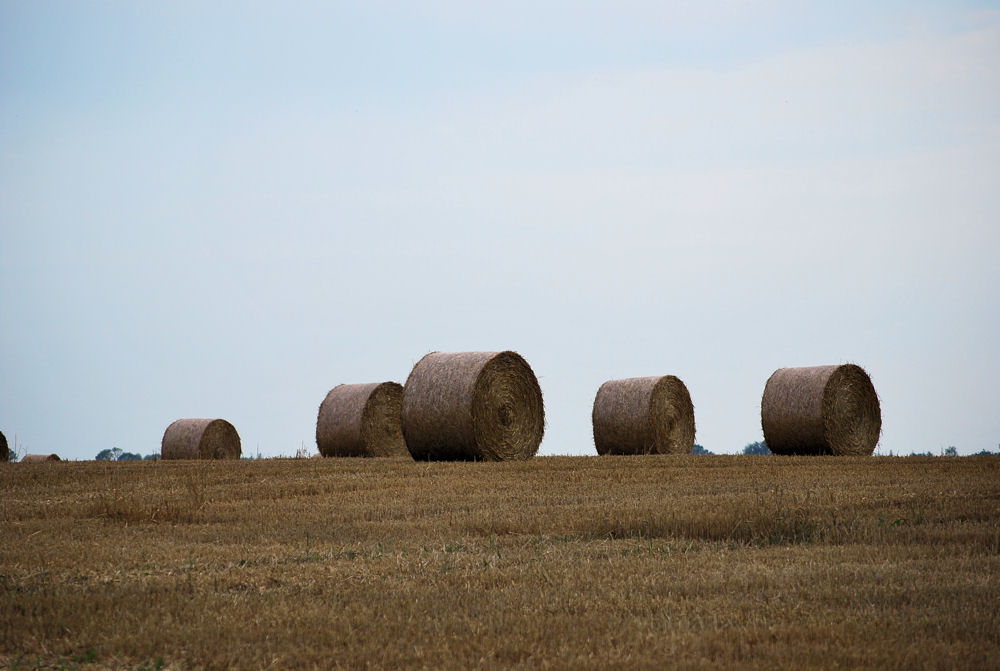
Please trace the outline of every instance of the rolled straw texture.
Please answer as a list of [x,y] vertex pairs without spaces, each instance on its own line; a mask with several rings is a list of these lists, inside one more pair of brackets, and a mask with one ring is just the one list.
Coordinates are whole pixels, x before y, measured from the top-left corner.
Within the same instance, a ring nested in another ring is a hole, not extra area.
[[514,351],[494,352],[429,353],[413,367],[404,388],[402,410],[402,428],[408,450],[415,460],[475,460],[496,461],[529,459],[536,453],[544,433],[544,410],[541,390],[534,374],[527,362]]
[[56,462],[62,461],[57,454],[26,454],[21,460],[22,463],[33,463]]
[[9,461],[10,455],[8,443],[6,438],[2,432],[0,432],[0,461]]
[[694,409],[688,389],[680,379],[672,375],[657,377],[634,378],[608,381],[601,385],[595,397],[592,414],[593,432],[596,449],[600,455],[671,454],[687,454],[693,451],[695,435]]
[[238,459],[241,455],[241,443],[237,431],[228,421],[220,419],[194,418],[194,419],[178,419],[168,426],[163,436],[161,446],[161,458],[165,460],[170,459]]
[[362,384],[342,384],[330,390],[319,408],[316,432],[317,446],[321,455],[328,457],[376,457],[409,456],[402,433],[401,418],[403,387],[395,382]]
[[761,419],[765,442],[773,454],[783,455],[871,455],[879,439],[881,428],[880,402],[868,374],[859,366],[853,364],[777,369],[766,382],[761,403]]

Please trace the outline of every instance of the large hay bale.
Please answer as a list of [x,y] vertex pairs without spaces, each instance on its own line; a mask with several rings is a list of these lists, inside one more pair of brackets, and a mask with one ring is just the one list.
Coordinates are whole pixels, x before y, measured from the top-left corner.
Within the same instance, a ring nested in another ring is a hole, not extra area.
[[409,456],[402,432],[400,415],[402,407],[403,387],[395,382],[361,384],[341,384],[330,390],[319,408],[316,431],[317,448],[324,457],[376,457]]
[[596,394],[592,412],[593,435],[597,451],[600,455],[669,454],[690,454],[693,450],[695,435],[694,409],[688,389],[680,379],[672,375],[612,380],[603,383]]
[[62,461],[57,454],[26,454],[21,460],[22,463],[33,463],[56,462]]
[[9,461],[10,457],[10,453],[8,443],[6,438],[2,432],[0,432],[0,462],[4,462]]
[[194,419],[178,419],[168,426],[163,436],[161,446],[161,458],[165,460],[170,459],[238,459],[241,455],[241,443],[237,431],[228,421],[220,419],[194,418]]
[[780,455],[871,455],[879,439],[881,427],[881,417],[879,400],[868,374],[856,364],[777,369],[766,382],[761,403],[761,419],[765,442],[772,453]]
[[413,367],[404,388],[402,410],[402,429],[409,452],[416,460],[476,460],[499,461],[531,458],[536,453],[544,433],[544,410],[541,390],[532,369],[520,355],[511,351],[493,352],[429,353]]

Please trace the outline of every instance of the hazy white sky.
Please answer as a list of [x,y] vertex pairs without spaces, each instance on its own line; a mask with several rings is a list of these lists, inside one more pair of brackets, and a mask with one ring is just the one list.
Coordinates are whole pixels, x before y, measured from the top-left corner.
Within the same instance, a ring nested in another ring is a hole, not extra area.
[[291,455],[303,444],[314,451],[316,410],[329,388],[343,382],[404,381],[415,361],[431,350],[518,350],[535,369],[545,396],[548,429],[539,454],[594,454],[589,415],[598,385],[611,378],[675,373],[687,383],[695,405],[698,442],[714,452],[736,452],[761,437],[758,402],[767,378],[776,367],[854,362],[868,369],[883,404],[882,452],[998,449],[1000,429],[1000,2],[528,2],[488,3],[8,2],[0,0],[0,430],[26,450],[88,459],[104,448],[155,453],[167,424],[180,417],[219,416],[235,423],[246,454]]

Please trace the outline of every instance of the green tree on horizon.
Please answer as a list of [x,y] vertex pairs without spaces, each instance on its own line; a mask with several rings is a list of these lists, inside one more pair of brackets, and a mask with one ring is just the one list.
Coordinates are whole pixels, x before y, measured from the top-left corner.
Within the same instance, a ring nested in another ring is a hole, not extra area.
[[742,454],[747,455],[771,455],[771,452],[764,441],[760,441],[747,444],[743,449]]

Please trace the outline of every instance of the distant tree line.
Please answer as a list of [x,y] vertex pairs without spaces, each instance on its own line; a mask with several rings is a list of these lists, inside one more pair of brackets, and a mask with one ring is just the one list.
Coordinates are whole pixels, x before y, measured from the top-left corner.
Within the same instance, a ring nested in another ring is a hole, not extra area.
[[[958,456],[957,449],[955,446],[950,446],[942,451],[942,456]],[[937,456],[928,451],[919,453],[915,452],[911,452],[910,454],[904,456],[917,457],[928,457]],[[991,453],[983,451],[987,454]],[[890,452],[890,456],[893,456]]]
[[[938,456],[953,457],[964,456],[958,454],[956,446],[950,446],[941,451],[940,456],[929,451],[921,452],[912,452],[908,454],[894,454],[891,450],[887,456],[912,457],[933,457]],[[998,445],[998,451],[994,452],[986,449],[965,456],[970,456],[974,457],[981,456],[1000,456],[1000,445]]]
[[742,454],[747,455],[771,455],[772,453],[769,449],[764,441],[757,441],[759,442],[750,443],[745,446],[742,451]]
[[[143,456],[137,453],[125,452],[118,447],[101,450],[94,459],[101,461],[157,460],[161,458],[159,453],[149,454]],[[747,444],[742,450],[741,454],[748,455],[772,455],[764,441],[758,441]],[[715,454],[696,442],[693,447],[693,454],[700,455],[711,455]],[[938,456],[928,451],[926,452],[913,452],[907,455],[894,455],[891,451],[888,456],[930,457]],[[998,445],[998,452],[984,450],[968,456],[1000,456],[1000,445]],[[956,446],[949,446],[942,451],[942,456],[959,456]],[[262,459],[259,451],[256,456],[242,456],[243,459]],[[13,462],[17,458],[12,452],[11,457]]]
[[[990,451],[985,449],[967,456],[1000,456],[1000,445],[998,445],[998,451],[996,452]],[[941,456],[962,456],[959,455],[955,446],[949,446],[942,451]],[[926,452],[912,452],[907,455],[898,455],[898,456],[921,457],[929,457],[938,456],[928,451]],[[896,456],[890,452],[889,456]]]
[[[764,440],[746,444],[741,453],[745,455],[772,455]],[[1000,456],[1000,445],[998,445],[998,452],[993,452],[986,449],[968,456]],[[936,455],[928,451],[920,453],[914,452],[907,455],[895,455],[890,452],[889,456],[931,457]],[[699,444],[694,444],[693,454],[705,454],[710,455],[715,453],[708,450]],[[956,446],[950,446],[942,451],[941,456],[959,456]]]
[[[750,443],[743,448],[742,454],[751,455],[770,455],[771,453],[764,442],[760,442]],[[708,450],[701,445],[696,443],[693,448],[693,454],[711,455],[716,454]]]
[[136,453],[124,452],[119,448],[116,447],[102,450],[96,455],[95,459],[99,461],[120,461],[159,460],[161,455],[157,454],[148,454],[144,456]]

